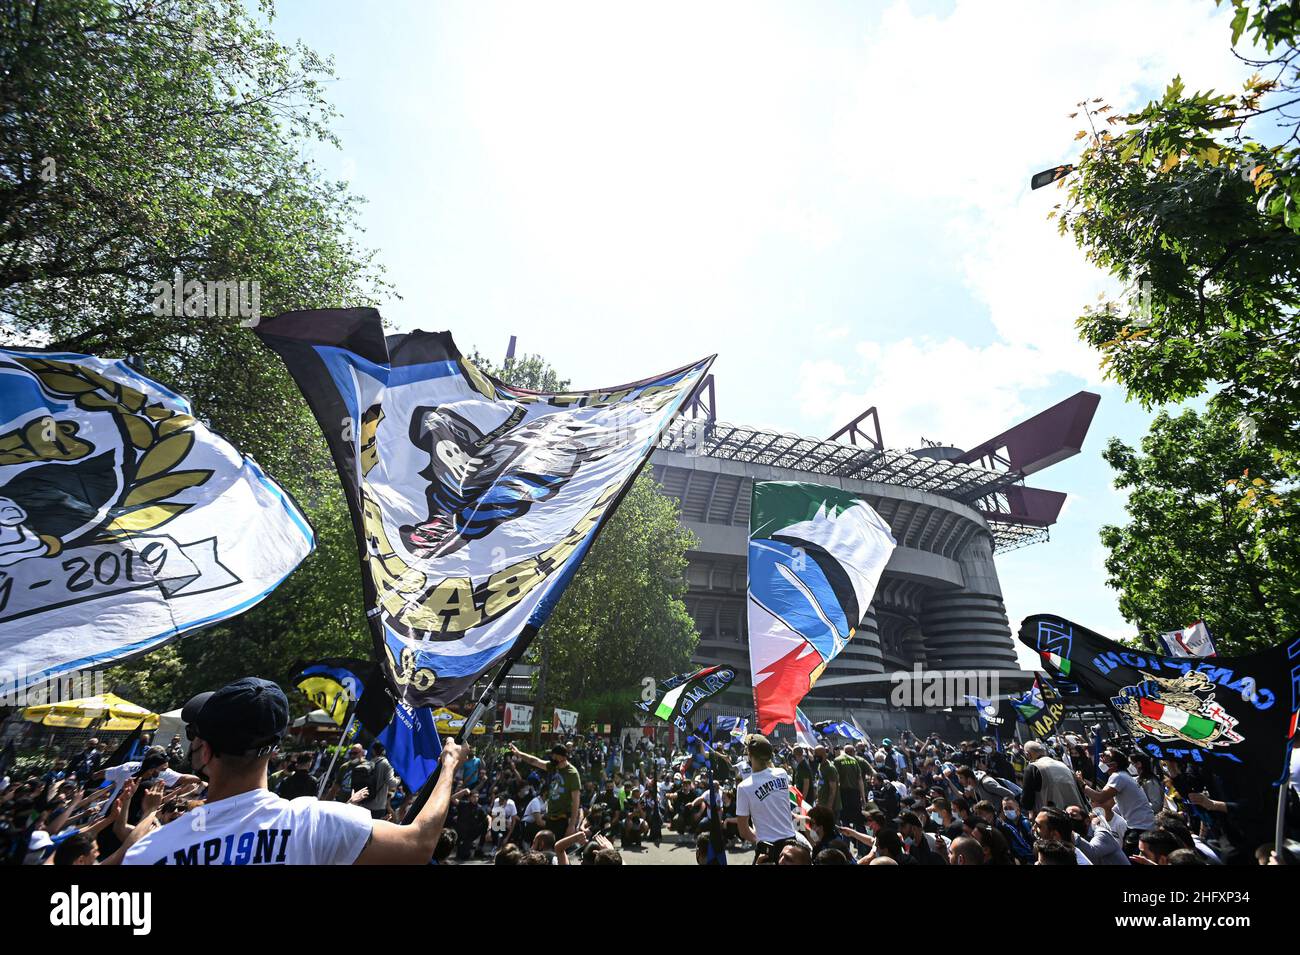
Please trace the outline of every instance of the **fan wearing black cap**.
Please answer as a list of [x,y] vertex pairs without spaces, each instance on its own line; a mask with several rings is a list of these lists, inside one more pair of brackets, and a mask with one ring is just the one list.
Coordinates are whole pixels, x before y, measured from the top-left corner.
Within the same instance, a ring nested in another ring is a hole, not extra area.
[[433,856],[448,811],[455,771],[464,760],[466,748],[450,740],[444,746],[441,771],[431,795],[413,822],[403,825],[372,819],[369,811],[346,803],[324,802],[309,796],[286,800],[268,790],[267,767],[272,752],[288,728],[288,700],[275,683],[249,677],[192,698],[183,709],[191,768],[209,782],[207,804],[145,835],[127,853],[123,864],[253,865],[284,864],[427,864]]

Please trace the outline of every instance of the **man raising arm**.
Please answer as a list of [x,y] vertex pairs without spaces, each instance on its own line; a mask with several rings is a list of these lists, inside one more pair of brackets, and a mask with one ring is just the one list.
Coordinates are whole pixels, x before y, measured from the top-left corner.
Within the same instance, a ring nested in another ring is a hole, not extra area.
[[401,826],[370,818],[369,811],[353,805],[320,801],[310,795],[287,801],[268,790],[267,767],[271,754],[288,727],[288,701],[278,686],[262,679],[244,678],[213,692],[201,693],[184,706],[182,717],[190,743],[190,762],[196,773],[209,781],[206,804],[146,834],[125,853],[124,864],[253,865],[384,863],[427,864],[432,857],[450,804],[450,791],[456,769],[464,758],[465,748],[448,741],[442,755],[442,770],[429,800],[410,826]]
[[512,743],[510,747],[511,752],[524,762],[551,774],[545,785],[546,814],[543,827],[553,832],[558,840],[574,833],[582,816],[580,804],[582,785],[579,773],[570,761],[568,748],[562,743],[555,744],[551,750],[552,759],[549,763],[539,758],[522,752]]

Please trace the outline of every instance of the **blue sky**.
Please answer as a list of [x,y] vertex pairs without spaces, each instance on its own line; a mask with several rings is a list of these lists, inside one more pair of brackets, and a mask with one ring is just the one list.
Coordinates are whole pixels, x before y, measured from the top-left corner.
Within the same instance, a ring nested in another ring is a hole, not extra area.
[[281,0],[273,28],[335,58],[338,80],[330,87],[344,148],[314,157],[368,200],[360,221],[401,296],[381,309],[393,329],[450,329],[462,347],[500,357],[511,333],[583,388],[631,381],[717,351],[718,411],[724,420],[825,437],[869,405],[878,405],[887,445],[913,448],[924,438],[968,447],[1084,387],[1103,395],[1084,452],[1029,481],[1072,495],[1050,542],[998,558],[1009,616],[1056,611],[1113,636],[1130,635],[1106,582],[1097,528],[1124,515],[1100,452],[1109,436],[1138,441],[1150,417],[1101,380],[1096,356],[1076,340],[1072,320],[1098,295],[1118,292],[1045,217],[1058,194],[1027,189],[1030,174],[1074,155],[1075,102],[1102,95],[1120,111],[1141,105],[1180,72],[1189,88],[1235,87],[1246,75],[1229,51],[1227,17],[1208,0],[879,3],[456,3]]

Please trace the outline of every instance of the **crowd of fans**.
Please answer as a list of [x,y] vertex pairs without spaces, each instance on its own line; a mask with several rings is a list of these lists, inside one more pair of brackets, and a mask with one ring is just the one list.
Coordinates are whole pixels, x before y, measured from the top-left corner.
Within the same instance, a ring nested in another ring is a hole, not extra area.
[[1234,819],[1234,804],[1220,797],[1217,778],[1179,760],[1153,761],[1145,754],[1110,745],[1097,761],[1085,740],[1071,736],[1000,747],[990,738],[949,743],[934,734],[922,740],[905,732],[897,740],[777,746],[758,734],[714,744],[692,738],[687,750],[673,751],[645,739],[616,744],[593,737],[555,746],[546,761],[509,747],[476,767],[452,808],[458,858],[493,857],[497,864],[568,864],[576,846],[587,864],[618,864],[621,851],[639,851],[648,843],[689,839],[702,865],[717,856],[709,851],[710,833],[727,848],[751,847],[757,864],[1092,865],[1211,865],[1277,861],[1273,847],[1245,843]]
[[792,745],[757,735],[714,741],[689,736],[678,749],[645,737],[616,740],[591,735],[555,744],[541,757],[498,742],[446,746],[443,788],[420,810],[379,744],[281,751],[287,709],[273,684],[251,681],[268,707],[267,728],[234,727],[215,704],[196,709],[188,748],[177,735],[165,747],[145,739],[141,758],[112,764],[106,746],[92,738],[81,751],[22,778],[0,778],[0,830],[7,838],[10,861],[64,865],[122,863],[134,845],[187,862],[259,861],[262,847],[234,829],[224,849],[212,839],[174,848],[167,834],[185,817],[257,797],[243,812],[253,833],[290,813],[321,842],[292,849],[289,861],[367,861],[388,847],[398,859],[450,864],[484,860],[500,865],[622,865],[624,854],[667,843],[693,850],[700,864],[715,862],[726,849],[747,849],[756,864],[807,865],[1212,865],[1279,861],[1275,846],[1248,844],[1217,779],[1197,765],[1170,759],[1157,761],[1121,745],[1106,746],[1098,759],[1090,741],[1072,735],[1000,746],[990,738],[948,742],[936,735]]

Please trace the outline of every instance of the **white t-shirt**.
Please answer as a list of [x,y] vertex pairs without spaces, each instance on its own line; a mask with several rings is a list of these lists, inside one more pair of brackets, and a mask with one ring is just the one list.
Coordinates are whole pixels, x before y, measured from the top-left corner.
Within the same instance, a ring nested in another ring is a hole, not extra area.
[[752,773],[736,787],[736,812],[739,817],[750,817],[758,840],[769,843],[795,837],[790,798],[790,776],[782,769],[769,767]]
[[[142,765],[141,761],[131,761],[104,769],[104,779],[110,783],[112,788],[105,806],[111,807],[113,800],[117,797],[126,781],[137,773]],[[182,778],[182,774],[169,768],[163,768],[158,775],[167,788],[171,788]]]
[[1111,774],[1106,785],[1116,790],[1116,801],[1115,810],[1124,817],[1128,827],[1144,831],[1155,827],[1155,820],[1148,797],[1135,778],[1126,771],[1122,769]]
[[544,815],[545,809],[542,799],[538,796],[534,796],[525,808],[525,822],[534,822],[536,815]]
[[503,803],[494,800],[490,810],[491,820],[491,828],[493,832],[505,832],[511,820],[517,816],[517,809],[513,799],[508,799]]
[[308,795],[288,801],[265,789],[256,789],[205,805],[144,836],[125,854],[124,865],[328,865],[353,863],[369,841],[373,822],[368,809],[343,803],[324,802]]

